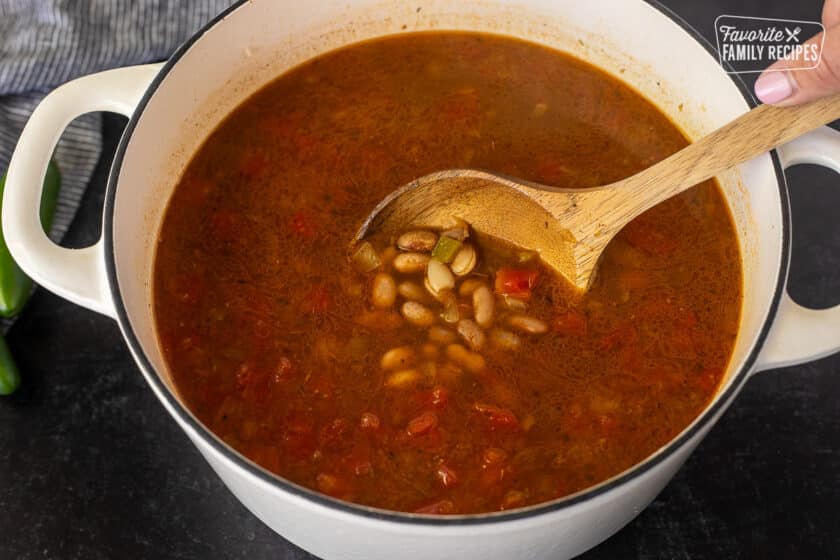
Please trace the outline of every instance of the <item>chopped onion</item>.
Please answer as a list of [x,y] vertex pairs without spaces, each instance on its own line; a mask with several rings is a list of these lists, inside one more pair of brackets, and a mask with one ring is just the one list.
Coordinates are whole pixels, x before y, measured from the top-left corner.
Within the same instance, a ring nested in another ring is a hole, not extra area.
[[381,260],[376,252],[370,243],[366,241],[360,244],[358,248],[353,254],[351,258],[352,261],[357,270],[362,273],[366,273],[378,268],[381,264]]

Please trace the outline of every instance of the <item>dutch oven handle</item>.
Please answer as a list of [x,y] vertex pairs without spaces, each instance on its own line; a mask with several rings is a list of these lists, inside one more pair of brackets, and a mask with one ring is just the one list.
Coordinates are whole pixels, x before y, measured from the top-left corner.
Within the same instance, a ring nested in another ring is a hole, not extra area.
[[[812,361],[840,351],[840,305],[822,310],[810,309],[797,304],[785,290],[768,337],[754,371],[760,371]],[[823,166],[840,173],[840,133],[828,127],[823,127],[781,146],[778,150],[782,166],[786,169],[797,164],[814,164]]]
[[79,78],[59,87],[44,98],[34,111],[21,134],[8,169],[2,208],[2,223],[5,240],[14,260],[38,284],[75,303],[112,317],[115,313],[106,275],[102,238],[89,247],[79,249],[64,248],[50,241],[42,228],[39,216],[43,180],[55,147],[65,127],[75,118],[85,113],[101,111],[115,112],[131,117],[142,96],[162,66],[154,64],[111,70]]

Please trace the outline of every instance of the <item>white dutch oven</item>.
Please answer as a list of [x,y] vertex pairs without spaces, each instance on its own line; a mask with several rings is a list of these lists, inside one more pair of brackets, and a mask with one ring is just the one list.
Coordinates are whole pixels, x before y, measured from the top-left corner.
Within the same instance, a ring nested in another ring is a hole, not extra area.
[[[296,544],[326,559],[568,558],[590,548],[620,529],[652,501],[727,407],[753,372],[812,360],[840,349],[840,306],[817,312],[795,304],[785,293],[790,241],[789,207],[782,168],[798,163],[817,163],[840,171],[840,135],[825,128],[751,161],[720,178],[736,223],[743,255],[744,297],[741,327],[725,381],[710,406],[674,440],[639,465],[595,487],[557,501],[507,513],[437,518],[377,510],[336,501],[269,474],[231,449],[201,425],[182,404],[167,373],[155,335],[152,313],[151,277],[158,230],[173,187],[192,154],[223,117],[252,92],[287,69],[322,52],[363,39],[407,31],[455,29],[504,33],[546,44],[592,62],[637,88],[694,137],[707,133],[749,109],[753,101],[742,85],[726,74],[701,38],[665,8],[642,1],[498,0],[464,3],[430,0],[384,2],[373,0],[298,2],[243,0],[212,22],[165,64],[115,70],[82,78],[57,89],[38,107],[23,133],[8,172],[2,219],[6,240],[16,260],[41,285],[77,303],[116,318],[140,368],[156,395],[233,493],[261,520]],[[58,136],[69,121],[88,111],[114,111],[131,117],[111,171],[105,206],[103,238],[91,247],[73,251],[53,245],[39,228],[40,183]]]

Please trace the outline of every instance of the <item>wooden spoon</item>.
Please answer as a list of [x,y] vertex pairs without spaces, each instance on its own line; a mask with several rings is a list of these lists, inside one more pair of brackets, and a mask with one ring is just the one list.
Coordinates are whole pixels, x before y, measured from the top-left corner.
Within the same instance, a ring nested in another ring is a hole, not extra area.
[[656,164],[630,177],[605,186],[581,189],[562,189],[476,170],[447,170],[424,176],[394,191],[373,210],[355,236],[354,244],[375,232],[397,233],[414,226],[436,228],[450,227],[454,217],[466,221],[477,231],[538,252],[542,260],[581,290],[588,289],[600,256],[611,239],[630,221],[651,207],[723,171],[840,117],[840,94],[795,107],[759,106]]

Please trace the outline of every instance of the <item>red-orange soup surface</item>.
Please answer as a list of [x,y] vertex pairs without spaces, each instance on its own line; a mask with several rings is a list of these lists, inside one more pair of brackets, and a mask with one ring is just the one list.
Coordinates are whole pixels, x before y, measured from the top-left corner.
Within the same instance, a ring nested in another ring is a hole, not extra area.
[[[592,66],[555,51],[510,38],[468,33],[400,34],[327,53],[279,77],[236,109],[196,153],[174,192],[161,230],[154,273],[155,318],[161,346],[178,392],[198,418],[235,449],[267,469],[297,483],[341,499],[391,510],[437,513],[473,513],[515,508],[558,498],[601,482],[640,462],[683,430],[711,400],[728,364],[738,327],[742,287],[738,242],[729,212],[716,184],[710,181],[658,206],[631,223],[607,248],[592,289],[581,299],[570,298],[566,285],[525,254],[468,237],[478,256],[470,277],[490,290],[495,317],[481,320],[479,345],[441,317],[436,300],[425,295],[435,327],[406,320],[407,281],[423,288],[424,271],[402,273],[394,267],[395,239],[373,243],[379,267],[363,274],[347,258],[348,243],[367,213],[392,189],[426,173],[449,168],[481,168],[558,186],[583,187],[609,183],[647,167],[687,144],[680,130],[639,94]],[[467,290],[451,308],[463,319],[474,316],[477,304]],[[385,353],[394,348],[409,348],[397,367],[383,362]],[[538,320],[548,332],[530,332],[517,314]],[[457,277],[456,295],[466,277]]]

